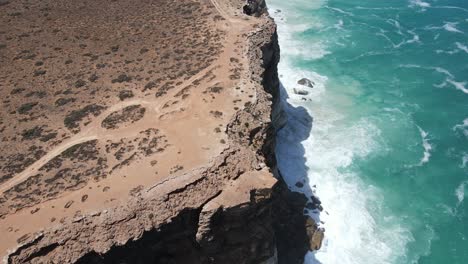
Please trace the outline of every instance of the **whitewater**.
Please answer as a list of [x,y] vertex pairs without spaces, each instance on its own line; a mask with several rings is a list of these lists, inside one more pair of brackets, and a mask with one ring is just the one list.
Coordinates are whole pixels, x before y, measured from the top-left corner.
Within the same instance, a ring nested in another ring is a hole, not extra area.
[[[468,4],[461,1],[395,1],[391,3],[377,3],[369,0],[343,1],[269,0],[269,13],[277,22],[281,54],[279,72],[282,85],[283,106],[288,116],[287,126],[278,132],[277,155],[279,168],[291,189],[319,197],[324,211],[306,210],[325,230],[325,239],[321,249],[307,254],[304,263],[468,263],[468,208],[464,200],[468,179],[467,161],[468,145],[467,121],[468,111],[468,53],[466,49],[468,26]],[[302,86],[297,81],[305,77],[315,83],[313,88]],[[305,188],[298,188],[297,182],[307,183]],[[308,91],[304,95],[295,94],[297,90]]]

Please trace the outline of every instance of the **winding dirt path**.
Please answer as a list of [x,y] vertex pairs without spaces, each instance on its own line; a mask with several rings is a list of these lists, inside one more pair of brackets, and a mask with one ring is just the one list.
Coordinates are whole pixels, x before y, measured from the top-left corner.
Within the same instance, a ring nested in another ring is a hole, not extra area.
[[[111,137],[119,137],[119,130],[115,130],[110,133],[106,129],[101,127],[101,122],[110,114],[132,105],[139,105],[150,106],[155,113],[162,113],[162,107],[179,92],[190,85],[196,80],[203,77],[210,71],[220,67],[219,63],[216,63],[206,68],[182,83],[178,88],[170,91],[165,95],[166,99],[161,101],[156,99],[150,101],[142,99],[137,99],[125,101],[119,103],[111,106],[98,116],[91,121],[83,130],[73,136],[68,140],[57,146],[51,150],[45,155],[21,172],[7,181],[0,185],[0,194],[23,182],[32,176],[37,174],[40,168],[69,148],[82,143],[97,139],[103,139],[102,135],[107,132],[104,138]],[[234,18],[227,13],[216,0],[210,0],[220,15],[230,23],[240,24],[242,26],[246,25],[250,22],[239,18]]]
[[220,3],[216,0],[210,0],[213,5],[221,16],[229,22],[232,23],[242,24],[245,25],[249,23],[248,21],[241,18],[235,18],[230,15],[221,7]]
[[0,194],[27,180],[30,177],[37,174],[40,168],[59,155],[68,149],[78,144],[84,143],[92,140],[99,139],[117,137],[121,136],[121,129],[113,130],[111,133],[106,129],[101,126],[102,121],[110,114],[132,105],[139,105],[148,106],[155,114],[162,113],[162,107],[179,92],[190,85],[196,80],[203,77],[205,75],[210,71],[220,66],[215,64],[209,67],[208,67],[184,82],[177,88],[170,91],[165,95],[165,100],[159,100],[155,99],[151,101],[141,99],[137,99],[125,101],[119,103],[111,106],[98,116],[93,119],[83,130],[76,134],[68,140],[62,143],[51,150],[45,155],[21,172],[7,181],[0,185]]

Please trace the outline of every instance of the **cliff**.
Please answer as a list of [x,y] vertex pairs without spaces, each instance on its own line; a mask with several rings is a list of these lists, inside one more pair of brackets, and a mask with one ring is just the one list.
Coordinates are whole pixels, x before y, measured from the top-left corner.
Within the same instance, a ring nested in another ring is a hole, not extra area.
[[[188,90],[186,84],[192,85],[194,89],[201,87],[199,95],[205,95],[207,91],[242,90],[244,105],[230,103],[240,99],[229,92],[222,98],[212,94],[213,101],[218,97],[221,103],[213,105],[223,110],[208,112],[218,118],[224,118],[226,123],[215,128],[216,133],[225,133],[220,141],[204,143],[203,148],[217,149],[209,144],[222,145],[216,153],[189,169],[185,166],[179,166],[165,177],[157,181],[150,181],[131,190],[130,195],[92,210],[82,210],[78,213],[63,217],[58,224],[39,226],[36,231],[27,233],[16,240],[17,245],[13,247],[6,243],[8,251],[3,260],[9,263],[301,263],[307,250],[317,247],[315,223],[303,215],[303,209],[308,199],[301,194],[292,193],[284,183],[276,166],[275,150],[275,132],[284,125],[285,117],[280,107],[279,86],[277,67],[280,56],[275,23],[267,14],[264,1],[199,1],[210,14],[220,32],[220,37],[212,37],[209,43],[219,41],[223,46],[214,56],[226,61],[213,66],[212,60],[207,62],[206,69],[214,70],[212,76],[206,77],[210,71],[206,70],[202,79],[197,75],[187,77],[183,84],[175,85],[174,92],[163,90],[156,93],[157,98],[186,95],[192,101],[188,106],[198,110],[196,102],[197,93]],[[2,228],[7,228],[8,221],[40,203],[33,200],[19,208],[12,207],[12,196],[4,195]],[[222,87],[209,85],[218,81],[223,74],[231,74]],[[142,164],[137,164],[136,169],[124,171],[126,175],[138,174]],[[155,127],[163,131],[171,131],[172,122],[165,127],[158,123]],[[47,199],[41,199],[41,203],[53,202],[59,198],[49,195]],[[34,208],[31,212],[32,218],[44,210],[33,212]],[[128,79],[124,77],[115,79],[117,83]],[[234,69],[226,72],[227,65],[233,65]],[[115,119],[121,120],[127,116],[122,114]],[[75,192],[83,189],[75,188],[66,191]],[[176,104],[173,99],[163,103]],[[204,124],[193,123],[192,128]],[[199,155],[195,150],[189,155]],[[208,99],[204,99],[204,104],[209,104]],[[6,184],[14,184],[7,179]],[[57,194],[61,197],[69,194]],[[85,131],[86,125],[80,128]]]

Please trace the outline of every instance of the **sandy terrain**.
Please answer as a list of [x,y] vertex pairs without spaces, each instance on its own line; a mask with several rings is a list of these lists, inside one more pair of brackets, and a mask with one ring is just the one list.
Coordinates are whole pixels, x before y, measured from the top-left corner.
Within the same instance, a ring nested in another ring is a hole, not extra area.
[[251,19],[241,14],[240,1],[178,0],[105,0],[101,1],[87,0],[22,0],[10,1],[0,0],[0,91],[2,99],[0,109],[1,152],[0,159],[0,256],[30,238],[31,233],[57,226],[69,219],[91,214],[122,204],[148,186],[163,186],[169,180],[210,164],[229,144],[226,135],[226,127],[237,112],[256,100],[252,81],[242,77],[247,70],[246,46],[241,45],[241,40],[254,25]]

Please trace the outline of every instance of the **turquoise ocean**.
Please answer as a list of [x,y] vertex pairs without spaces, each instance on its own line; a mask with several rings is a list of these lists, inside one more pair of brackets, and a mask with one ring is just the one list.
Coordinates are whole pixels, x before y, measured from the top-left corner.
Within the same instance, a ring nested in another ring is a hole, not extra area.
[[[307,210],[325,229],[325,239],[321,250],[306,255],[306,263],[364,264],[369,263],[468,263],[468,165],[468,0],[267,0],[270,13],[277,23],[282,58],[279,67],[280,79],[283,85],[284,106],[288,115],[288,124],[279,132],[277,151],[279,167],[291,188],[315,195],[321,200],[324,211]],[[313,89],[297,84],[300,78],[307,78],[314,82]],[[307,91],[307,95],[296,95],[293,89]],[[298,181],[306,182],[306,187],[295,187]]]

